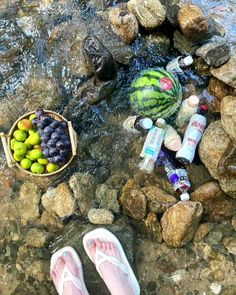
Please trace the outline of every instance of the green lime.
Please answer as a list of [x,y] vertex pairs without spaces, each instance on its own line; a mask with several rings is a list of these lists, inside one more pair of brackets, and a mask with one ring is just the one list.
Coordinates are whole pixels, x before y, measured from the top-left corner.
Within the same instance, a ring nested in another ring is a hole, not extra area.
[[59,166],[56,164],[52,163],[48,163],[46,166],[46,170],[50,173],[51,173],[59,169]]
[[27,145],[24,143],[20,142],[16,142],[14,145],[14,150],[15,154],[21,156],[21,155],[25,155],[27,151]]
[[28,131],[29,135],[36,133],[37,130],[33,129],[32,129]]
[[23,169],[29,169],[31,167],[32,163],[33,162],[29,159],[27,158],[23,158],[25,159],[21,160],[20,165]]
[[28,138],[28,142],[32,145],[38,145],[41,141],[41,139],[38,133],[32,133],[34,134],[30,134],[30,136]]
[[40,150],[34,149],[30,151],[29,157],[32,161],[36,160],[40,158],[42,158],[42,151]]
[[37,118],[36,114],[31,114],[29,118],[30,122],[31,121],[36,118]]
[[44,166],[38,163],[33,163],[31,167],[31,172],[38,174],[42,174],[44,171]]
[[13,134],[13,136],[16,140],[21,142],[25,141],[27,137],[27,133],[23,130],[16,130]]
[[18,155],[15,153],[14,152],[13,157],[14,159],[19,162],[20,161],[24,159],[24,155]]
[[39,158],[38,160],[38,164],[39,163],[43,165],[49,164],[48,163],[48,159],[44,158]]
[[19,142],[14,138],[12,139],[11,139],[10,143],[12,151],[14,148],[15,143]]
[[28,137],[24,142],[26,145],[28,150],[32,149],[32,145],[28,142]]
[[30,151],[32,150],[28,150],[25,156],[27,159],[30,159]]

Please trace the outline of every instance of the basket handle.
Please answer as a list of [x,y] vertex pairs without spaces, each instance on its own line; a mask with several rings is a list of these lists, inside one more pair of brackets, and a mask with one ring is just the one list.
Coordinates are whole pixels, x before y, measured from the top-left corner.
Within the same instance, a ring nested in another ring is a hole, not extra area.
[[76,156],[77,152],[77,135],[75,131],[72,126],[72,124],[69,120],[68,123],[68,129],[71,142],[72,151],[72,155],[75,156]]
[[9,149],[8,147],[6,137],[7,139],[7,135],[6,135],[2,132],[1,131],[0,135],[2,142],[3,147],[7,162],[8,167],[10,168],[14,166],[14,164],[11,158]]

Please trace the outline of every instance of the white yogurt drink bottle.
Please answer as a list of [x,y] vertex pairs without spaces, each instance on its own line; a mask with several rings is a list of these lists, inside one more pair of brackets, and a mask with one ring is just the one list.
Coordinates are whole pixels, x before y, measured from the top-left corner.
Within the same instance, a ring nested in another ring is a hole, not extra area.
[[180,128],[185,127],[188,123],[190,119],[197,111],[199,103],[199,98],[195,95],[191,95],[191,96],[183,101],[180,107],[180,109],[177,115],[176,120],[176,125]]
[[152,173],[154,171],[155,163],[157,159],[159,152],[160,152],[162,143],[163,143],[165,131],[164,129],[165,123],[166,125],[165,120],[160,118],[156,122],[156,126],[154,126],[150,129],[148,133],[141,153],[140,156],[141,159],[139,163],[139,168],[144,171],[148,173]]
[[192,162],[194,158],[196,148],[202,136],[205,129],[206,123],[206,109],[207,109],[205,105],[201,105],[200,108],[197,113],[192,116],[186,129],[181,149],[176,153],[176,159],[180,162],[186,165],[192,163]]
[[184,69],[186,69],[193,63],[193,59],[191,55],[189,55],[185,57],[181,56],[180,56],[176,58],[175,58],[168,63],[166,67],[166,70],[174,73],[182,73]]
[[181,147],[182,141],[180,136],[174,128],[170,125],[166,124],[164,128],[165,129],[164,142],[164,146],[168,149],[172,151],[178,151]]

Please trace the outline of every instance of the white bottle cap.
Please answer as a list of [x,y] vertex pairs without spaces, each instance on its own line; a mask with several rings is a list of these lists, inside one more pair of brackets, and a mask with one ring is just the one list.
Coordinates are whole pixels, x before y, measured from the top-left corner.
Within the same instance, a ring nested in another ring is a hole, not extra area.
[[180,149],[182,145],[181,140],[179,136],[177,137],[173,136],[173,138],[171,138],[167,141],[166,146],[169,150],[176,151],[180,150]]
[[153,121],[149,118],[144,118],[141,120],[140,121],[139,123],[140,125],[143,129],[150,129],[153,125]]
[[186,201],[190,200],[190,197],[188,193],[186,191],[184,194],[183,192],[180,196],[181,201]]
[[198,96],[194,95],[191,95],[187,100],[188,105],[193,106],[191,107],[195,107],[198,106],[199,102],[199,100]]
[[190,66],[193,62],[193,59],[191,55],[189,55],[183,59],[183,61],[186,66]]
[[159,127],[164,127],[166,125],[166,121],[164,119],[160,118],[158,118],[156,122],[156,125]]

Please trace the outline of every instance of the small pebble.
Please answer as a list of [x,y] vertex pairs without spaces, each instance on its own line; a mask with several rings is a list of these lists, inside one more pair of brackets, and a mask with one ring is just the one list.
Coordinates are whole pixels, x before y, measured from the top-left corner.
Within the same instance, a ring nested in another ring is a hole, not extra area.
[[104,209],[91,209],[88,213],[88,218],[91,223],[96,224],[112,224],[114,220],[114,216],[110,210]]

